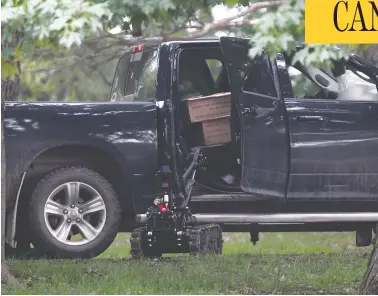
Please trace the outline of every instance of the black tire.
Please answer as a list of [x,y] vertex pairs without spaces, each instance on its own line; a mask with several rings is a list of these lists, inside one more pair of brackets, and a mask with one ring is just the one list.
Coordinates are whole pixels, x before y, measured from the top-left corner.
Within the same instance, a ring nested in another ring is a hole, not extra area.
[[217,224],[209,224],[195,227],[190,230],[189,237],[189,251],[190,255],[195,256],[211,254],[214,255],[222,254],[223,245],[222,234],[222,228]]
[[[121,219],[121,207],[117,195],[109,182],[103,177],[97,173],[85,167],[63,167],[53,171],[41,180],[36,187],[30,200],[28,212],[28,219],[31,231],[32,242],[35,247],[50,257],[59,258],[93,258],[105,251],[114,240],[118,232],[119,226]],[[104,202],[106,210],[105,221],[104,225],[100,233],[91,241],[82,245],[71,245],[63,243],[54,237],[46,225],[44,215],[44,206],[49,196],[55,188],[68,182],[81,182],[87,184],[95,189],[101,196]]]
[[159,250],[154,250],[146,249],[146,247],[143,241],[145,235],[147,231],[147,227],[137,227],[131,234],[130,241],[130,245],[131,247],[130,252],[132,259],[134,259],[138,260],[144,258],[158,258],[162,257],[163,253]]
[[371,245],[372,243],[372,229],[368,227],[366,227],[366,228],[358,230],[356,233],[356,246],[361,247],[366,247]]

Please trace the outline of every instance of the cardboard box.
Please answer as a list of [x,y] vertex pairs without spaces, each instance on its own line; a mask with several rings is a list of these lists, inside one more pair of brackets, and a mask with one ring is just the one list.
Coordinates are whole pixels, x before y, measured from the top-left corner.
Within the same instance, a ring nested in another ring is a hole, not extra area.
[[186,142],[190,147],[201,146],[208,146],[215,145],[224,144],[228,143],[232,141],[229,117],[227,116],[221,118],[210,120],[198,123],[194,123],[186,126],[183,131],[182,135]]
[[202,122],[202,129],[204,145],[206,146],[220,144],[224,144],[232,141],[231,134],[229,116],[225,117]]
[[192,123],[202,122],[204,121],[211,120],[230,115],[231,109],[231,92],[225,93],[218,93],[213,95],[189,98],[185,100],[185,103],[188,114],[189,120]]

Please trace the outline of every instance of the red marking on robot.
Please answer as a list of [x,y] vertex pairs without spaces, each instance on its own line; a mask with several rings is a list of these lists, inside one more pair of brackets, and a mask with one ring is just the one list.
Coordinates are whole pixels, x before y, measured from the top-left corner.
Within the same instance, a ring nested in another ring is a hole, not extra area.
[[159,205],[158,206],[160,211],[162,212],[166,212],[167,210],[166,205],[161,205],[163,204]]

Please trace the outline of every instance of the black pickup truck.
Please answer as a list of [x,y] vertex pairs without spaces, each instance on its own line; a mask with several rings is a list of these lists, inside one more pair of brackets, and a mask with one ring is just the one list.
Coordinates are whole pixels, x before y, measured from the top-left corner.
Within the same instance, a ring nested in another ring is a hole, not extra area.
[[[157,239],[153,232],[158,228],[178,227],[176,238],[186,232],[192,248],[201,225],[210,225],[209,231],[219,236],[220,230],[250,232],[252,241],[258,241],[258,232],[281,231],[357,231],[357,246],[370,245],[373,230],[378,221],[378,68],[355,55],[336,63],[329,69],[302,65],[283,52],[273,57],[263,53],[252,61],[249,57],[250,40],[223,37],[219,40],[202,40],[187,42],[170,42],[157,45],[139,45],[124,52],[119,60],[110,94],[110,103],[43,103],[7,102],[4,117],[8,183],[6,240],[11,248],[29,248],[31,241],[35,248],[47,254],[65,257],[92,257],[104,251],[112,242],[118,232],[131,231],[140,223],[145,224],[132,233],[132,238],[146,237],[147,245],[134,247],[134,256],[145,252],[150,236]],[[182,103],[188,96],[208,96],[219,93],[232,93],[229,119],[230,139],[227,143],[208,145],[195,144],[187,138]],[[151,212],[160,215],[159,227]],[[164,252],[155,249],[149,255]]]

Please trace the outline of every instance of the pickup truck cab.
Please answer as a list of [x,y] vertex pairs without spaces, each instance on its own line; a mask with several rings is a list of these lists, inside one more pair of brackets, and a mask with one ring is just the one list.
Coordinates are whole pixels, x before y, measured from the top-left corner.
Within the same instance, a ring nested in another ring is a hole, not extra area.
[[[263,231],[357,231],[357,244],[362,246],[371,244],[372,230],[378,222],[378,101],[377,86],[378,68],[355,55],[344,61],[337,62],[332,69],[307,67],[299,63],[292,64],[292,57],[282,53],[273,57],[264,52],[252,61],[249,57],[250,40],[224,37],[219,40],[201,40],[186,42],[170,42],[157,45],[139,45],[123,53],[117,67],[108,103],[7,103],[4,122],[9,186],[8,200],[7,241],[13,248],[31,244],[46,254],[64,257],[92,257],[104,251],[120,231],[130,231],[136,226],[135,215],[144,214],[157,197],[168,195],[176,207],[189,207],[200,223],[217,223],[226,231],[249,232],[253,242],[258,241],[257,234]],[[182,101],[191,96],[208,96],[219,93],[232,93],[229,119],[230,139],[227,143],[208,145],[193,144],[187,136]]]

